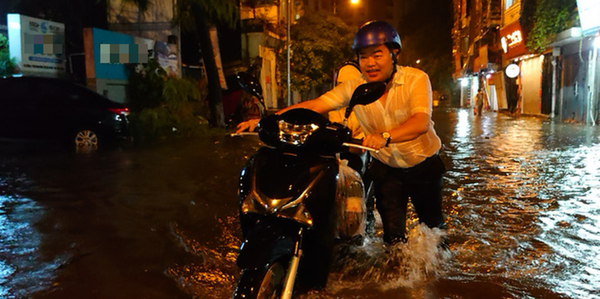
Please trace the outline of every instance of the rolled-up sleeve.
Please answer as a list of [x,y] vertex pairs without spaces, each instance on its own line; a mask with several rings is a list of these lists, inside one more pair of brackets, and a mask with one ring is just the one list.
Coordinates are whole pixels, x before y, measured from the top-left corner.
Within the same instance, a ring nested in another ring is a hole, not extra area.
[[432,116],[432,91],[431,84],[429,78],[427,74],[423,72],[416,73],[416,75],[410,86],[409,96],[410,100],[410,110],[411,114],[420,113],[425,113]]

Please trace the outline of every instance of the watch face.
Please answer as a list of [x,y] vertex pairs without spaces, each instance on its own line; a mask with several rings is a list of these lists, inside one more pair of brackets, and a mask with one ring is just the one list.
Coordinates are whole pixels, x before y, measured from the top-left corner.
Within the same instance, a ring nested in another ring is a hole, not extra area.
[[385,139],[387,139],[391,137],[390,133],[386,132],[384,132],[383,134],[382,132],[382,137]]

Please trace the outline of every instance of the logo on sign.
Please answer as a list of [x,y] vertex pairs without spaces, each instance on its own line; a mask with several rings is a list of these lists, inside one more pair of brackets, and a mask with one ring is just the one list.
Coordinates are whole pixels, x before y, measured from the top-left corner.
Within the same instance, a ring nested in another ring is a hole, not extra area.
[[515,31],[502,37],[501,39],[501,43],[504,53],[507,53],[509,48],[517,45],[522,42],[522,35],[520,30],[515,30]]

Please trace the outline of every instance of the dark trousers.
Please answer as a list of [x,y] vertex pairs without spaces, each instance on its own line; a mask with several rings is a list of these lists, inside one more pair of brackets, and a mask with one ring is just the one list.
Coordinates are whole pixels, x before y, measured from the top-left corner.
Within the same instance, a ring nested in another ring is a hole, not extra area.
[[374,158],[368,172],[368,176],[373,182],[374,191],[377,209],[381,216],[383,224],[385,242],[391,244],[401,241],[406,241],[406,217],[408,200],[410,199],[419,218],[419,222],[424,223],[431,228],[435,227],[445,229],[446,225],[442,212],[442,176],[446,169],[441,157],[437,154],[428,158],[416,166],[408,168],[396,168],[387,166]]

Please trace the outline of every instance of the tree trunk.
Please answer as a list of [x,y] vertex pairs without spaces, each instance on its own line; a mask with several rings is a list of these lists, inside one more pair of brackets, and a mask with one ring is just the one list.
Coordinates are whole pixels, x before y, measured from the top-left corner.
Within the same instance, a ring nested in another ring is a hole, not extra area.
[[211,115],[210,124],[216,127],[225,127],[223,104],[222,103],[222,95],[218,71],[215,60],[209,30],[210,28],[206,19],[205,20],[206,12],[197,17],[196,20],[199,36],[201,43],[202,55],[207,76],[208,86],[208,102]]

